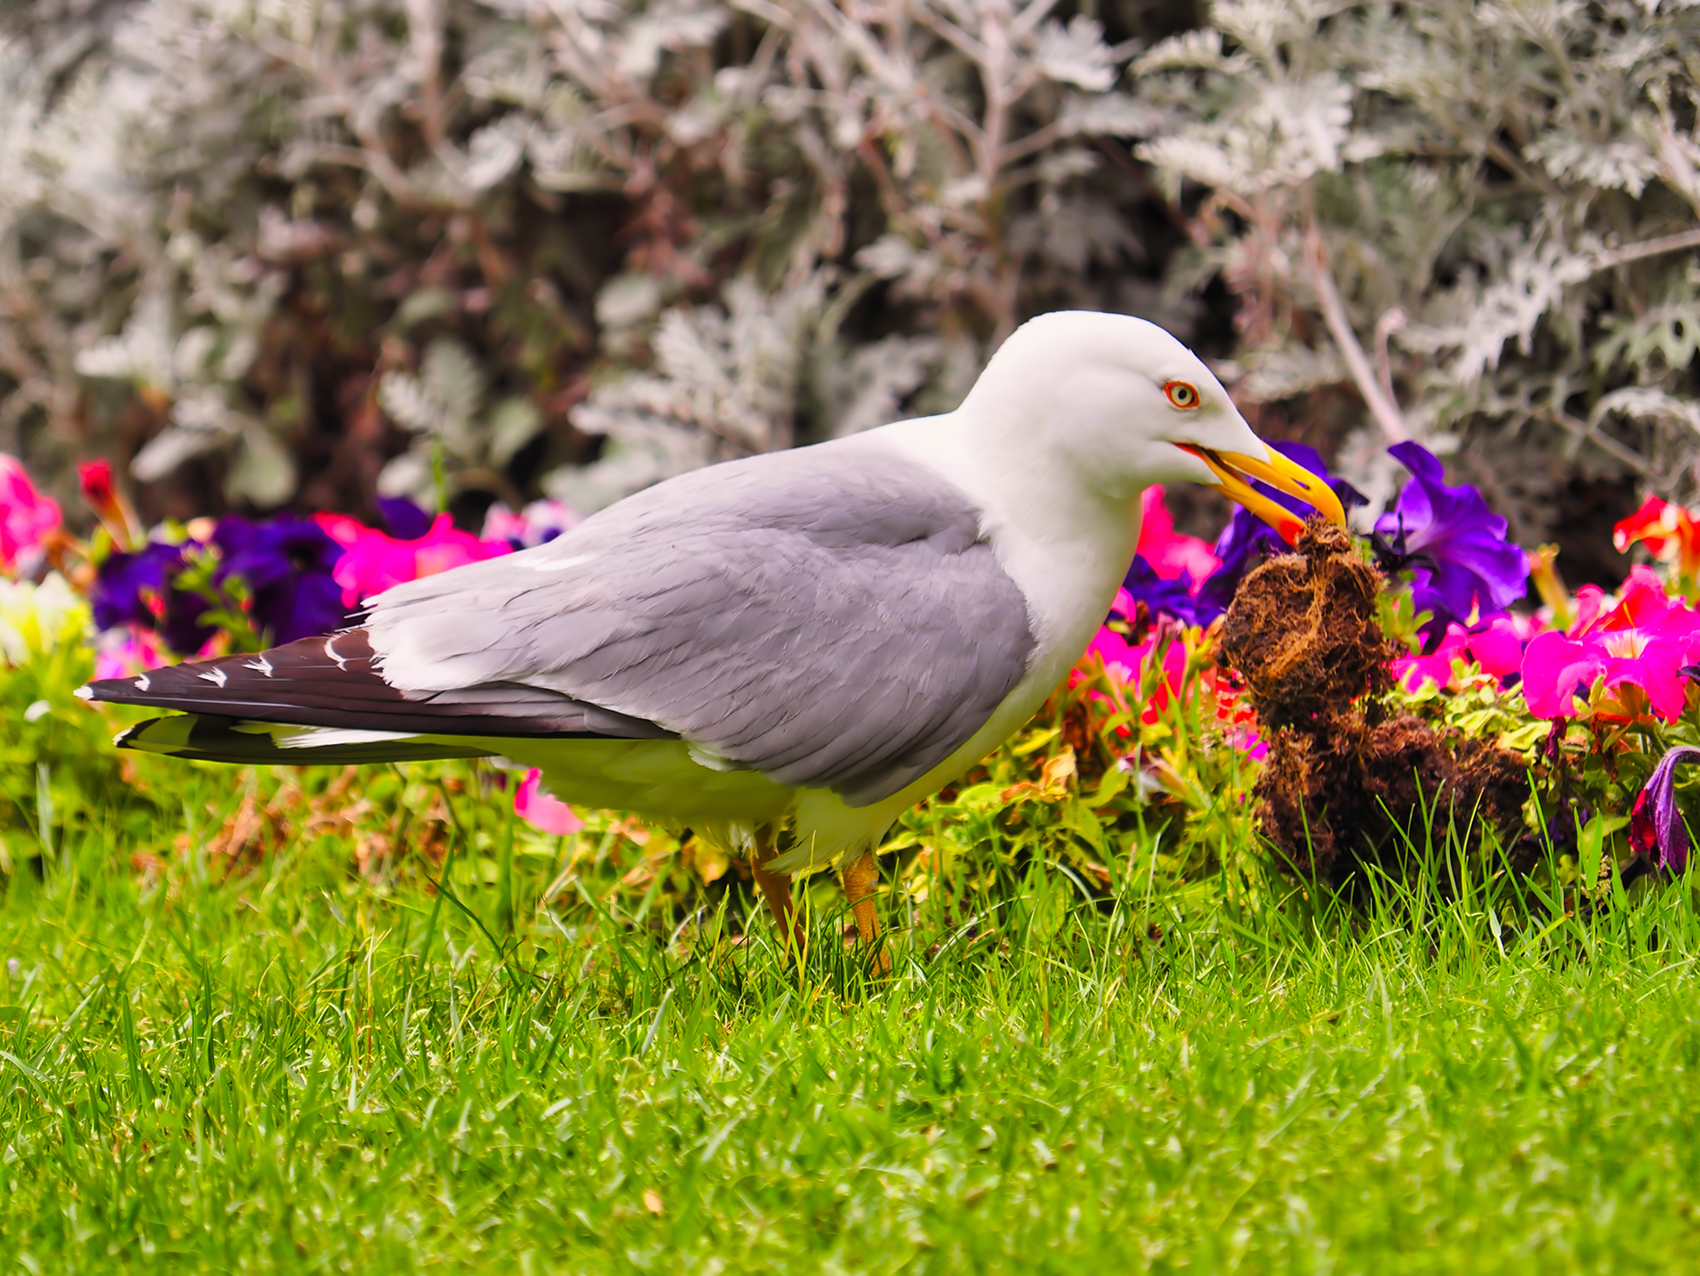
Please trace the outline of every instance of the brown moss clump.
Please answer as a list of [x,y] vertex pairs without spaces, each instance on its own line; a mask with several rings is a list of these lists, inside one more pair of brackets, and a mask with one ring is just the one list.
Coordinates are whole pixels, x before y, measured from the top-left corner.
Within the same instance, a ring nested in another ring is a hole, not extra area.
[[1397,872],[1411,853],[1432,850],[1444,874],[1453,868],[1445,846],[1450,826],[1512,828],[1528,795],[1527,774],[1518,759],[1493,744],[1442,731],[1408,714],[1370,723],[1361,715],[1339,715],[1307,731],[1281,727],[1270,734],[1268,758],[1255,790],[1261,830],[1294,869],[1340,885],[1367,861]]
[[1244,578],[1227,613],[1221,640],[1222,659],[1239,674],[1264,726],[1272,728],[1304,724],[1337,711],[1347,701],[1388,688],[1386,664],[1398,651],[1378,626],[1377,603],[1384,582],[1380,573],[1360,556],[1346,530],[1315,519],[1301,537],[1296,552],[1271,559]]
[[1409,714],[1390,714],[1377,697],[1390,686],[1385,666],[1398,650],[1379,626],[1376,602],[1384,581],[1343,531],[1316,520],[1307,527],[1294,553],[1272,559],[1245,578],[1225,619],[1219,660],[1237,672],[1265,730],[1269,752],[1255,791],[1261,831],[1295,870],[1340,885],[1368,861],[1396,871],[1411,850],[1437,852],[1432,861],[1444,865],[1449,826],[1471,823],[1508,829],[1515,824],[1528,789],[1525,770],[1518,758],[1492,744],[1443,731]]

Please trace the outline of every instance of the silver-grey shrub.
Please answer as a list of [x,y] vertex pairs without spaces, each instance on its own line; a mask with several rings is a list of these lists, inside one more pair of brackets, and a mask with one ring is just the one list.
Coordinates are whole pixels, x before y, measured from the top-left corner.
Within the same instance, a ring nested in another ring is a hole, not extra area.
[[73,452],[125,454],[157,512],[190,513],[213,481],[236,503],[359,506],[378,488],[433,500],[469,490],[514,502],[543,489],[590,509],[672,471],[953,404],[989,347],[1029,312],[1067,304],[1134,310],[1189,333],[1207,295],[1233,317],[1235,394],[1300,423],[1327,419],[1345,464],[1370,487],[1390,479],[1378,449],[1400,433],[1463,449],[1458,462],[1492,486],[1526,537],[1547,532],[1557,490],[1578,475],[1640,475],[1669,490],[1689,490],[1700,425],[1695,388],[1697,9],[1658,3],[1217,3],[1195,31],[1185,5],[1076,7],[997,0],[128,0],[37,0],[5,23],[0,84],[0,447],[58,474]]

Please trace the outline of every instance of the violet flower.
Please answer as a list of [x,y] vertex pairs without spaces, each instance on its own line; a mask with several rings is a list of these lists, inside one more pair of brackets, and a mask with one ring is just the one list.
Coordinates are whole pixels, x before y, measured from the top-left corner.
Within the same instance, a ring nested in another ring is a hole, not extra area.
[[153,541],[135,552],[116,551],[108,555],[98,569],[91,596],[93,620],[98,629],[108,629],[129,623],[157,631],[172,651],[185,656],[198,652],[215,631],[201,619],[211,606],[207,599],[196,592],[174,588],[173,583],[186,565],[185,549],[202,547],[193,541],[180,545]]
[[1122,586],[1134,603],[1143,603],[1151,617],[1168,616],[1188,626],[1207,626],[1225,610],[1194,595],[1191,573],[1183,568],[1175,579],[1162,578],[1143,555],[1136,555]]
[[251,621],[271,644],[278,645],[302,638],[332,633],[346,624],[349,618],[332,568],[346,551],[316,523],[286,514],[259,525],[237,515],[221,518],[213,537],[222,557],[214,582],[221,583],[233,575],[245,582],[252,596]]
[[[1204,581],[1198,593],[1197,602],[1219,614],[1230,604],[1242,578],[1265,558],[1290,552],[1291,548],[1275,529],[1244,508],[1238,508],[1215,544],[1214,552],[1222,565]],[[1329,485],[1346,509],[1366,504],[1366,498],[1345,480],[1329,477],[1326,465],[1318,452],[1307,445],[1294,442],[1276,442],[1271,447],[1319,476],[1329,479]],[[1302,515],[1310,508],[1296,499],[1252,479],[1253,486],[1285,508]]]
[[397,539],[408,540],[417,539],[426,535],[432,525],[432,515],[414,502],[404,497],[390,497],[378,496],[375,503],[390,535]]
[[1372,542],[1384,570],[1414,569],[1413,603],[1417,611],[1433,613],[1423,631],[1433,637],[1443,635],[1451,622],[1470,624],[1473,611],[1481,621],[1500,614],[1526,593],[1529,564],[1524,551],[1506,540],[1507,522],[1489,509],[1478,490],[1469,485],[1447,486],[1441,461],[1418,443],[1404,442],[1387,449],[1413,475],[1390,510],[1377,519]]
[[1659,763],[1638,796],[1632,809],[1629,836],[1630,847],[1638,854],[1649,856],[1654,866],[1675,875],[1686,869],[1690,844],[1689,835],[1676,801],[1675,790],[1675,770],[1681,763],[1700,760],[1700,747],[1680,746],[1670,750]]

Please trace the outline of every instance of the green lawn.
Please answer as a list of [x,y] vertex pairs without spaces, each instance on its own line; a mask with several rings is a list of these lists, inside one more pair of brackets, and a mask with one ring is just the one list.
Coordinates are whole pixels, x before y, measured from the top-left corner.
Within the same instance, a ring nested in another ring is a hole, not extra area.
[[[1699,924],[1679,887],[1585,920],[1552,920],[1548,903],[1503,918],[1480,903],[1325,925],[1210,881],[1173,896],[1136,873],[1117,903],[1089,905],[1068,878],[1035,863],[966,930],[920,909],[889,985],[868,984],[829,938],[840,918],[816,914],[817,952],[800,978],[769,947],[765,919],[742,944],[744,897],[734,890],[671,943],[670,925],[588,889],[544,911],[528,906],[554,866],[520,856],[518,940],[499,956],[504,886],[473,870],[449,903],[414,876],[360,877],[326,839],[296,838],[235,874],[187,852],[143,873],[110,831],[55,849],[44,874],[19,864],[5,889],[0,1014],[0,1271],[75,1272],[161,1264],[188,1270],[838,1271],[1543,1271],[1673,1270],[1700,1244],[1700,1030]],[[192,772],[226,789],[234,772]]]

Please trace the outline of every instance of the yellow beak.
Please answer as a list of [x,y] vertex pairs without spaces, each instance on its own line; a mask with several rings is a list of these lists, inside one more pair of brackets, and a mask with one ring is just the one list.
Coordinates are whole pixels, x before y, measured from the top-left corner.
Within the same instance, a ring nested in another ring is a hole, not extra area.
[[1303,529],[1304,520],[1251,485],[1249,478],[1257,479],[1279,492],[1309,504],[1328,521],[1341,526],[1345,525],[1345,513],[1340,501],[1324,479],[1270,448],[1267,459],[1258,459],[1240,453],[1220,452],[1185,444],[1176,444],[1183,450],[1202,460],[1217,477],[1216,488],[1271,526],[1290,544],[1295,543]]

